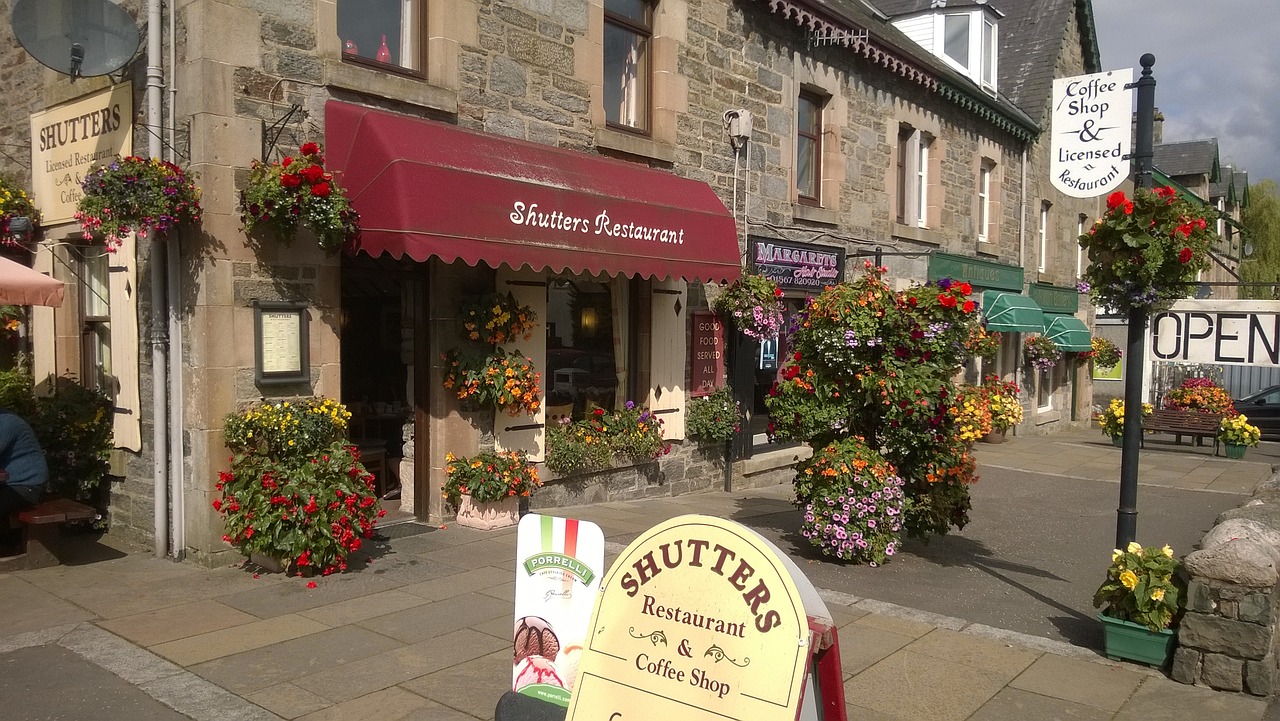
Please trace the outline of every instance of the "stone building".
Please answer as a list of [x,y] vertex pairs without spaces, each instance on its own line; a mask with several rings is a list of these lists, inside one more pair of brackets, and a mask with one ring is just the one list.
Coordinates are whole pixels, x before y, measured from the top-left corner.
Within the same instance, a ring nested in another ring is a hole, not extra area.
[[[135,438],[119,455],[110,506],[113,528],[210,563],[229,553],[212,502],[217,472],[227,467],[220,427],[226,414],[256,399],[320,395],[342,399],[356,412],[352,430],[381,477],[400,481],[405,509],[435,521],[445,513],[439,491],[446,451],[465,456],[482,447],[521,448],[541,459],[548,413],[580,414],[632,400],[658,412],[675,450],[657,462],[548,483],[533,504],[554,505],[784,481],[797,452],[759,437],[759,399],[777,371],[778,344],[738,345],[730,375],[754,414],[732,466],[684,439],[684,409],[693,388],[689,340],[718,285],[747,267],[770,274],[807,266],[813,278],[858,273],[863,259],[880,258],[899,286],[945,276],[969,280],[989,317],[1007,310],[1005,345],[994,367],[966,369],[971,378],[993,371],[1024,385],[1028,413],[1019,433],[1041,433],[1089,418],[1090,384],[1070,362],[1026,378],[1020,351],[1025,334],[1046,332],[1077,349],[1091,313],[1077,303],[1077,235],[1098,212],[1098,200],[1065,198],[1048,183],[1050,80],[1100,69],[1088,0],[1028,0],[947,4],[901,0],[452,0],[182,0],[172,4],[174,33],[164,32],[162,121],[147,128],[146,58],[123,71],[135,116],[130,149],[140,154],[157,133],[177,161],[201,175],[203,224],[157,243],[148,239],[107,259],[67,218],[48,227],[36,261],[92,300],[108,287],[109,309],[78,301],[40,318],[37,370],[99,377],[119,395],[119,438]],[[460,296],[508,290],[544,318],[547,333],[513,345],[542,367],[547,408],[524,418],[467,414],[442,386],[441,353],[456,346]],[[362,215],[363,238],[345,254],[326,254],[305,234],[287,245],[246,238],[236,205],[251,162],[291,155],[306,141],[323,142],[330,166]],[[10,49],[6,72],[23,97],[0,114],[0,139],[26,150],[30,118],[81,98],[99,103],[116,78],[66,79]],[[277,379],[263,373],[259,327],[264,313],[299,314],[306,330],[296,372]],[[816,288],[797,273],[783,286],[792,309]],[[153,371],[156,346],[172,350],[164,382]],[[171,291],[164,314],[151,313],[158,279]],[[96,346],[80,333],[89,323],[105,326]]]

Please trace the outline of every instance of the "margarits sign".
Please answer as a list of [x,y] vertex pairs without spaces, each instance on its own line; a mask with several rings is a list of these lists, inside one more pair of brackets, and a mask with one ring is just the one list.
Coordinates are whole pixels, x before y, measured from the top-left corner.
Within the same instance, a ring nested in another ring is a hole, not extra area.
[[129,155],[132,151],[132,83],[124,83],[30,116],[32,140],[32,181],[34,198],[46,226],[71,221],[82,193],[81,184],[86,173],[95,164],[106,162],[118,155]]
[[1129,177],[1130,160],[1132,92],[1129,87],[1133,77],[1132,68],[1095,74],[1055,79],[1053,85],[1053,102],[1050,174],[1052,184],[1066,195],[1079,198],[1098,197],[1118,186]]

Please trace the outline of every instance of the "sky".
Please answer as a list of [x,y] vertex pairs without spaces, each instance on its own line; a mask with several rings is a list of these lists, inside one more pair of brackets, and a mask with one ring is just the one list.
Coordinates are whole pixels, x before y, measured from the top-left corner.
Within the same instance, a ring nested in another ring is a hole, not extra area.
[[1164,116],[1163,139],[1167,142],[1217,137],[1220,161],[1248,171],[1251,185],[1268,178],[1280,181],[1280,107],[1280,4],[1273,0],[1092,0],[1103,70],[1134,67],[1135,80],[1140,72],[1139,57],[1148,52],[1155,54],[1156,106]]

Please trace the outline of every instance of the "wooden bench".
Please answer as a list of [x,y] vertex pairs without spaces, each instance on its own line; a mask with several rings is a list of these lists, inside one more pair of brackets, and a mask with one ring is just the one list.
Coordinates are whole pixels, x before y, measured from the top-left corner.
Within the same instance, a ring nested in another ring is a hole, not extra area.
[[1202,445],[1201,438],[1214,438],[1214,455],[1218,453],[1219,443],[1217,439],[1223,414],[1217,414],[1194,411],[1162,409],[1153,411],[1151,415],[1144,419],[1143,426],[1145,432],[1161,432],[1175,434],[1175,443],[1180,443],[1183,435],[1194,438],[1196,445]]
[[18,512],[11,517],[11,526],[22,528],[24,533],[24,554],[6,560],[0,570],[33,569],[54,566],[60,564],[61,529],[64,524],[75,521],[93,520],[99,512],[92,507],[66,498],[54,498]]

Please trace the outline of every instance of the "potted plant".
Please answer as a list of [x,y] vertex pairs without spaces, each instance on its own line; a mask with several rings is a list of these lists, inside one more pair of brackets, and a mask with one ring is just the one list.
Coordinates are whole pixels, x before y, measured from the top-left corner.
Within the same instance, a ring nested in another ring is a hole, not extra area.
[[593,414],[605,420],[609,441],[614,454],[635,463],[651,461],[670,452],[670,444],[663,439],[662,419],[647,409],[629,400],[624,403],[622,408],[607,413],[601,408],[594,409]]
[[782,291],[775,282],[766,277],[749,273],[744,273],[723,289],[713,302],[713,308],[720,316],[750,338],[761,341],[775,337],[779,334],[783,322]]
[[[31,234],[39,231],[41,216],[32,199],[22,187],[8,177],[0,176],[0,242],[10,245],[20,245]],[[19,218],[26,218],[28,222],[20,231],[15,220]]]
[[164,235],[179,224],[199,222],[201,216],[200,191],[193,182],[196,176],[171,163],[157,159],[129,156],[115,159],[104,165],[96,165],[85,175],[75,217],[81,223],[84,239],[91,241],[96,233],[103,234],[108,250],[114,252],[119,246],[123,237],[132,232],[142,239],[152,234]]
[[796,504],[803,509],[802,535],[826,555],[848,561],[866,562],[873,567],[885,562],[897,552],[908,502],[904,490],[904,481],[881,455],[869,447],[862,438],[852,437],[832,442],[798,464],[795,484]]
[[1169,546],[1144,548],[1135,542],[1130,542],[1124,550],[1114,549],[1106,578],[1094,595],[1093,606],[1102,610],[1098,618],[1104,623],[1105,654],[1113,660],[1128,659],[1158,667],[1166,664],[1172,655],[1176,638],[1175,627],[1180,619],[1185,602],[1186,582],[1179,572],[1181,564]]
[[[1118,447],[1122,445],[1124,422],[1124,401],[1119,399],[1112,399],[1106,410],[1101,413],[1098,418],[1099,427],[1103,430],[1104,434],[1111,438],[1113,445]],[[1151,404],[1143,403],[1142,408],[1143,417],[1149,416],[1155,409]]]
[[1084,275],[1096,306],[1113,308],[1125,312],[1136,309],[1149,311],[1186,295],[1188,283],[1195,281],[1197,273],[1208,268],[1210,243],[1214,235],[1204,217],[1204,211],[1183,200],[1172,187],[1161,187],[1151,191],[1138,188],[1131,199],[1121,191],[1114,192],[1107,198],[1107,212],[1078,241],[1090,259]]
[[325,159],[320,144],[309,142],[301,145],[299,158],[286,156],[281,160],[267,164],[254,160],[251,165],[249,179],[239,198],[239,207],[245,232],[250,233],[261,227],[269,228],[286,245],[293,240],[300,225],[310,228],[320,247],[331,252],[359,236],[359,214],[351,207],[344,190],[333,175],[324,168]]
[[1224,417],[1221,421],[1217,439],[1224,444],[1226,456],[1232,459],[1239,459],[1244,457],[1246,448],[1257,446],[1260,440],[1260,429],[1249,423],[1247,416],[1240,414],[1235,416]]
[[1003,341],[1003,334],[998,331],[988,331],[983,326],[975,324],[967,344],[968,352],[974,357],[988,359],[994,359],[998,354]]
[[222,471],[215,487],[221,494],[211,505],[224,516],[227,533],[222,538],[260,565],[302,575],[327,574],[347,569],[350,558],[374,532],[376,521],[386,513],[379,507],[373,477],[360,462],[359,451],[347,441],[346,432],[350,413],[343,405],[331,399],[309,398],[296,401],[263,402],[227,416],[223,426],[224,443],[233,451],[230,471]]
[[1100,336],[1094,336],[1091,341],[1092,359],[1095,367],[1100,368],[1112,368],[1121,360],[1122,353],[1116,344],[1105,338]]
[[984,379],[983,389],[991,412],[992,430],[983,440],[993,443],[1002,443],[1007,430],[1021,423],[1024,417],[1024,412],[1019,397],[1020,389],[1015,381],[1002,381],[999,376],[992,374]]
[[461,307],[462,334],[469,340],[496,345],[520,339],[528,340],[532,338],[532,332],[537,326],[537,315],[530,306],[518,303],[510,293],[493,293],[464,300]]
[[457,510],[457,521],[459,525],[486,530],[514,525],[519,521],[519,499],[529,497],[534,490],[541,486],[537,471],[523,451],[504,451],[500,452],[484,452],[472,457],[458,457],[450,453],[446,454],[445,481],[441,489],[445,497]]
[[955,420],[955,434],[959,440],[971,443],[991,433],[993,429],[993,419],[989,402],[982,389],[968,384],[961,384],[953,398],[953,404],[948,408],[948,412]]
[[705,444],[721,444],[728,441],[739,431],[742,417],[740,405],[734,398],[732,388],[725,384],[708,395],[691,399],[687,409],[686,422],[686,432],[689,437]]
[[1028,336],[1024,343],[1024,358],[1026,363],[1038,371],[1049,371],[1061,360],[1062,354],[1056,344],[1048,338],[1042,335]]
[[602,418],[593,413],[586,418],[575,422],[565,415],[547,425],[546,436],[545,465],[559,476],[598,471],[610,467],[613,454],[608,432]]
[[1209,378],[1186,378],[1180,386],[1172,390],[1165,396],[1163,404],[1166,409],[1193,411],[1231,416],[1236,414],[1233,401],[1229,393]]
[[487,355],[479,358],[464,355],[455,348],[441,355],[446,365],[444,387],[455,391],[457,398],[471,405],[491,405],[513,416],[536,413],[541,404],[541,376],[534,368],[532,360],[516,350],[509,353],[500,347]]

